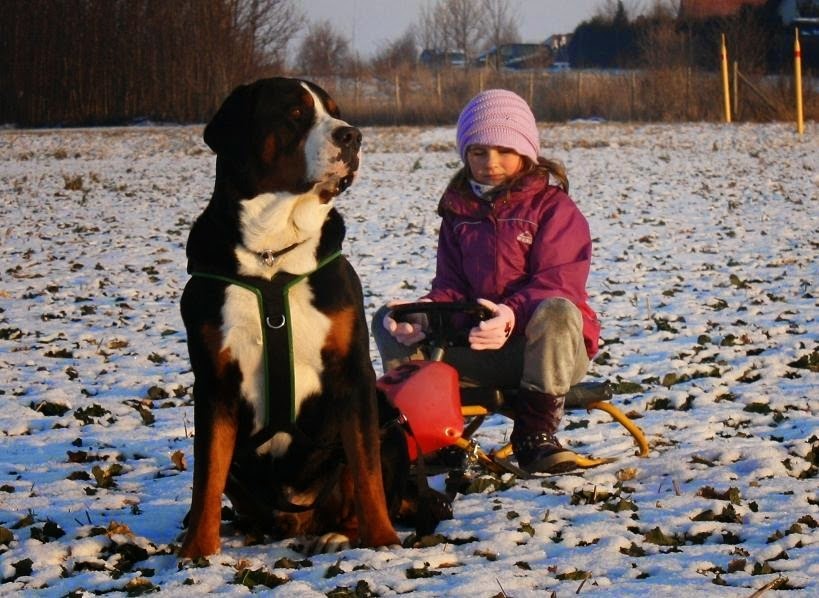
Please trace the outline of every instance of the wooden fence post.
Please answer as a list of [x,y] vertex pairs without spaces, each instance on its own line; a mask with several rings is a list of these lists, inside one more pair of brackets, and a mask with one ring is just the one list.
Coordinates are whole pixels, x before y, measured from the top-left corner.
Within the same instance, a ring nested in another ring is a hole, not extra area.
[[530,107],[533,106],[534,98],[534,81],[535,77],[534,73],[534,69],[530,71],[529,84],[529,100],[528,102]]
[[692,104],[692,81],[693,75],[691,66],[686,67],[686,90],[685,115],[688,120],[691,120],[692,116],[692,112],[691,108]]
[[399,117],[401,112],[401,96],[399,75],[396,73],[394,80],[395,102],[396,113],[396,117]]
[[739,118],[739,110],[738,87],[738,72],[738,62],[734,60],[733,65],[733,110],[734,118],[737,119]]
[[582,89],[582,73],[578,71],[576,74],[576,111],[578,117],[582,115],[581,109]]

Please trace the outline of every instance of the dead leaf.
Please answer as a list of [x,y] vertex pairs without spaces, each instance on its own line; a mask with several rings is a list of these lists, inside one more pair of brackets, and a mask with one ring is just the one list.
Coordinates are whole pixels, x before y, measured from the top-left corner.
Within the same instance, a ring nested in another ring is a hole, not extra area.
[[184,453],[181,451],[175,451],[171,456],[171,460],[174,464],[174,468],[179,471],[186,471],[187,467]]

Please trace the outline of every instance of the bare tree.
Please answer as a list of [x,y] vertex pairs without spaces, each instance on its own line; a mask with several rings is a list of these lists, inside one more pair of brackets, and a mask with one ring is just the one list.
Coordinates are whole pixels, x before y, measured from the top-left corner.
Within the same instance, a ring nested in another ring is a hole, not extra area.
[[410,27],[404,34],[378,51],[376,55],[372,60],[372,66],[377,71],[385,71],[396,70],[407,67],[414,66],[418,57],[414,28]]
[[765,69],[767,56],[772,37],[765,29],[765,26],[758,13],[745,6],[736,16],[721,19],[721,30],[725,32],[727,45],[731,48],[732,60],[739,60],[739,66],[746,73],[761,74]]
[[689,51],[688,46],[690,42],[685,32],[677,27],[674,20],[666,17],[658,17],[651,20],[650,24],[645,28],[638,39],[638,45],[641,58],[646,67],[672,69],[690,66],[689,61]]
[[503,44],[518,42],[520,38],[519,29],[519,19],[515,13],[517,6],[508,0],[482,0],[483,8],[486,18],[486,49],[493,47],[498,47]]
[[424,49],[433,50],[439,53],[459,51],[464,53],[465,65],[469,64],[471,59],[483,45],[487,36],[487,17],[484,0],[438,0],[433,4],[428,4],[421,7],[419,19],[419,37]]
[[439,0],[440,11],[446,33],[446,38],[452,41],[454,48],[464,52],[465,60],[465,66],[469,64],[476,53],[486,35],[486,25],[484,6],[475,0]]
[[450,49],[450,41],[447,37],[447,33],[445,25],[445,20],[442,9],[441,2],[438,1],[433,4],[428,3],[420,7],[418,30],[419,32],[419,40],[423,49],[432,50],[442,52]]
[[119,123],[138,118],[188,122],[205,120],[233,87],[268,73],[272,64],[282,68],[285,49],[291,35],[301,27],[302,17],[295,0],[79,0],[0,0],[0,122],[15,122],[22,125]]
[[617,24],[628,21],[631,15],[639,10],[638,6],[630,4],[629,9],[627,9],[622,0],[603,0],[597,7],[595,13],[594,18],[605,23],[613,24]]
[[650,19],[657,20],[674,20],[680,15],[681,0],[654,0],[652,4],[644,11],[645,16]]
[[332,26],[329,19],[313,23],[308,26],[307,33],[300,46],[298,66],[304,73],[315,76],[341,74],[345,73],[353,61],[350,48],[350,42]]
[[288,43],[305,26],[305,17],[303,12],[293,0],[229,0],[234,6],[234,13],[238,19],[238,27],[245,32],[254,44],[252,51],[256,59],[278,68],[283,68],[286,60]]

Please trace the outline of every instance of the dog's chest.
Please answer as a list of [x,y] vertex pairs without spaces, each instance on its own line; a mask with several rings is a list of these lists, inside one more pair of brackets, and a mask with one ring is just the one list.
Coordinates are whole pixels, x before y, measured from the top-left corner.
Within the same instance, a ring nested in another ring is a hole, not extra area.
[[[223,309],[223,350],[228,350],[242,372],[241,397],[253,406],[255,415],[254,432],[264,427],[265,403],[268,399],[264,391],[264,354],[262,327],[269,325],[261,320],[256,294],[237,285],[227,287]],[[292,341],[294,402],[296,415],[302,401],[307,397],[321,390],[321,376],[323,369],[321,352],[331,326],[330,319],[312,305],[312,290],[306,279],[292,286],[288,292],[290,337]],[[270,380],[272,401],[290,400],[289,388],[282,388],[282,381]],[[279,342],[266,347],[274,359],[289,360],[289,349],[286,342]]]

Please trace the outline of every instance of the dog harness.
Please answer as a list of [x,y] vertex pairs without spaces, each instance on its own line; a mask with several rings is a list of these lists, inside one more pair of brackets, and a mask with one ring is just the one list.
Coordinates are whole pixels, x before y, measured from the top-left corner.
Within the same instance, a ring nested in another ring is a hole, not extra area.
[[[294,359],[291,317],[288,297],[289,291],[293,286],[332,262],[341,256],[341,251],[336,251],[320,261],[313,271],[298,275],[280,271],[270,279],[240,275],[227,276],[210,272],[192,271],[191,276],[206,278],[241,287],[255,293],[261,321],[262,347],[264,370],[264,405],[263,428],[250,438],[250,445],[254,451],[281,431],[294,432],[301,437],[306,438],[305,434],[296,428]],[[288,388],[289,400],[273,400],[271,381],[276,381],[277,388]],[[285,353],[289,357],[284,360],[276,357]]]

